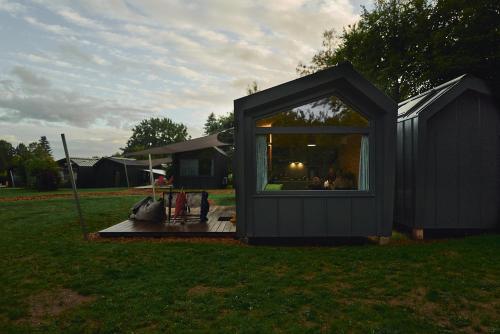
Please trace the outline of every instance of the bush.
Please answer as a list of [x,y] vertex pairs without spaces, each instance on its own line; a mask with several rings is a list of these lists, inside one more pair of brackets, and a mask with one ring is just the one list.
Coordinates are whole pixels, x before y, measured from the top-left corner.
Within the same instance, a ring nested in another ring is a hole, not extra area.
[[59,178],[58,167],[54,160],[49,156],[45,157],[36,157],[29,160],[26,165],[27,174],[30,175],[28,183],[29,186],[35,188],[40,191],[57,190],[60,180]]

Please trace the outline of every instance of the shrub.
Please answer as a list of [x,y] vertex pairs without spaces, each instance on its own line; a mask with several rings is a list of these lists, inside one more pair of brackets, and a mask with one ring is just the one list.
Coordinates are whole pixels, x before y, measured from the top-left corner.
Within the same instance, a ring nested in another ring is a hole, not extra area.
[[40,191],[57,190],[60,180],[58,171],[58,167],[55,161],[49,156],[45,156],[43,157],[35,157],[27,161],[26,166],[27,174],[29,175],[28,182],[28,186],[35,188]]

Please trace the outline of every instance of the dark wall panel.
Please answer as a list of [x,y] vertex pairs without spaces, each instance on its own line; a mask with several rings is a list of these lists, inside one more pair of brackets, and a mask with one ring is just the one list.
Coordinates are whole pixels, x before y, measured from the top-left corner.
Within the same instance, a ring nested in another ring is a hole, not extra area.
[[377,216],[375,202],[375,198],[351,198],[351,215],[352,219],[351,230],[352,235],[377,235]]
[[337,199],[327,199],[327,223],[328,235],[347,236],[351,235],[351,198],[339,198]]
[[404,157],[403,153],[404,135],[404,121],[397,123],[397,134],[396,157],[396,192],[395,221],[399,223],[404,223],[404,184],[403,180],[404,170]]
[[458,184],[459,180],[458,159],[459,155],[458,148],[458,107],[457,103],[452,103],[432,118],[429,123],[430,128],[435,127],[436,139],[434,144],[436,149],[435,162],[434,160],[436,175],[435,192],[436,222],[440,227],[447,228],[452,228],[458,225],[458,197],[459,191]]
[[480,212],[481,190],[481,183],[479,180],[481,172],[480,166],[481,156],[480,133],[480,121],[478,103],[479,103],[478,96],[471,92],[457,99],[458,123],[459,121],[458,136],[458,160],[456,163],[459,171],[458,190],[458,220],[456,226],[465,228],[477,226],[480,221],[478,214]]
[[259,237],[277,237],[279,232],[278,227],[278,199],[255,198],[254,201],[254,205],[253,226],[254,236]]
[[304,213],[303,217],[304,227],[304,236],[326,236],[328,231],[327,222],[326,200],[319,198],[315,198],[311,199],[304,199],[303,201]]
[[480,125],[481,129],[480,134],[480,140],[482,149],[480,162],[481,170],[480,180],[482,192],[481,193],[481,208],[480,212],[482,228],[489,228],[500,227],[500,218],[499,214],[500,204],[500,135],[499,112],[491,98],[482,97],[480,101]]
[[288,236],[292,237],[296,236],[300,236],[303,234],[302,207],[302,200],[294,198],[295,199],[282,199],[278,200],[279,234],[281,236]]
[[413,125],[411,120],[404,121],[404,140],[403,144],[404,158],[404,171],[403,175],[404,193],[403,214],[406,223],[413,226],[414,208],[414,200],[413,196],[414,186],[414,169],[413,163],[414,159],[413,144]]

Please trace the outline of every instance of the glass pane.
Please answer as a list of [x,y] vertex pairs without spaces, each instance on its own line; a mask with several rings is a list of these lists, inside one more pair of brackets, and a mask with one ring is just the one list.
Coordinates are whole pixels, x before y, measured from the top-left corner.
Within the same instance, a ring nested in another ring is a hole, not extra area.
[[279,127],[302,126],[338,126],[369,127],[369,121],[362,115],[353,109],[335,96],[324,98],[287,110],[274,114],[273,116],[255,121],[257,127]]
[[256,145],[257,191],[316,190],[369,190],[369,143],[367,135],[359,134],[268,134],[256,136]]

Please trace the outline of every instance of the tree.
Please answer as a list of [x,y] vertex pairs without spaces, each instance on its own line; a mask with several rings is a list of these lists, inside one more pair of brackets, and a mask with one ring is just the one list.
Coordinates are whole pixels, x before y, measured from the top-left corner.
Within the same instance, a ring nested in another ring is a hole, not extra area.
[[218,120],[214,113],[212,113],[214,112],[210,113],[204,125],[204,133],[207,134],[211,134],[215,133],[219,131],[220,125]]
[[15,150],[11,143],[8,142],[4,140],[0,140],[0,174],[4,174],[8,172],[12,167],[14,163]]
[[[204,125],[204,131],[205,135],[208,135],[218,133],[222,131],[230,129],[234,127],[234,110],[229,113],[224,115],[216,116],[213,112],[208,116],[207,120]],[[259,91],[258,85],[256,81],[254,81],[248,85],[246,91],[248,96],[249,95],[253,94]]]
[[52,155],[52,151],[48,140],[46,136],[41,136],[41,137],[38,143],[39,147],[39,149],[45,152],[46,154],[51,156]]
[[356,69],[397,102],[465,73],[472,73],[488,81],[498,91],[500,73],[495,70],[500,64],[500,2],[493,0],[468,1],[464,0],[378,0],[370,12],[365,7],[357,24],[346,26],[340,35],[331,30],[323,34],[323,49],[314,55],[309,66],[302,63],[297,67],[298,74],[305,75],[332,66],[344,61],[350,61]]
[[168,118],[152,118],[142,121],[132,129],[133,133],[127,142],[126,148],[122,148],[124,153],[128,153],[159,146],[171,144],[177,142],[183,141],[190,138],[188,135],[186,126],[180,123],[176,123]]

